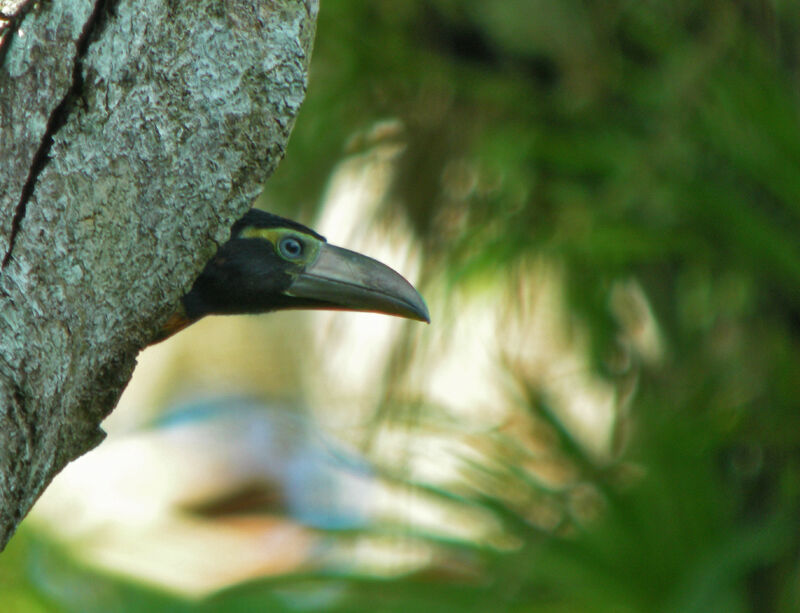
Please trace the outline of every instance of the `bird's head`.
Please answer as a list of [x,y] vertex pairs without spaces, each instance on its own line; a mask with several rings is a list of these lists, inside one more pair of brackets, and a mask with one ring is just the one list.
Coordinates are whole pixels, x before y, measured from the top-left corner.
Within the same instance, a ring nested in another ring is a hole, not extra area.
[[283,309],[329,309],[378,312],[429,322],[429,314],[423,299],[410,283],[386,265],[364,255],[328,244],[323,236],[296,222],[256,209],[252,209],[233,226],[230,240],[222,246],[200,275],[183,301],[187,319],[193,321],[210,314],[258,313]]

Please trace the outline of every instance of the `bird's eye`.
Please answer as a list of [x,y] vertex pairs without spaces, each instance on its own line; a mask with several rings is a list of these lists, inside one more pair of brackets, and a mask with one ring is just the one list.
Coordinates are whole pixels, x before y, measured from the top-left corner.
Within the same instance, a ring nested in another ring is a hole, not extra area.
[[289,236],[280,240],[279,245],[279,249],[282,256],[287,259],[292,260],[299,258],[303,253],[303,243],[295,237]]

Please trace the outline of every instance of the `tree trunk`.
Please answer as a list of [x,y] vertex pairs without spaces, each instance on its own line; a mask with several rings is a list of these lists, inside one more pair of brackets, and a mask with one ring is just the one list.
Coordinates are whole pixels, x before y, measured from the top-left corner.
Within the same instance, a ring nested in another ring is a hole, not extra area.
[[133,370],[137,352],[149,342],[219,244],[227,239],[230,224],[248,209],[261,184],[280,160],[304,93],[319,0],[243,0],[178,2],[174,0],[56,0],[34,4],[18,0],[0,0],[0,11],[16,15],[0,22],[0,259],[0,551],[48,482],[66,463],[97,445],[104,438],[99,423],[114,407]]

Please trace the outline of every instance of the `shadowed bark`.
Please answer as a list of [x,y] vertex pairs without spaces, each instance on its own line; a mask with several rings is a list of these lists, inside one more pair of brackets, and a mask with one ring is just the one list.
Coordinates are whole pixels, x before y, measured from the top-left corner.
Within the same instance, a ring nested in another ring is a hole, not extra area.
[[318,5],[316,0],[249,0],[177,2],[173,0],[55,0],[40,3],[0,0],[0,52],[0,387],[0,550],[49,481],[65,464],[102,441],[100,422],[113,408],[133,370],[136,355],[170,313],[218,244],[226,240],[230,224],[248,208],[263,182],[280,160],[304,93]]

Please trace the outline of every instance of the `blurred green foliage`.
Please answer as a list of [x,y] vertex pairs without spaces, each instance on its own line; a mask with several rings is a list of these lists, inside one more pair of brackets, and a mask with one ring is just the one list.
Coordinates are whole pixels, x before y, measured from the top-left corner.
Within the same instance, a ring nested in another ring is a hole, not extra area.
[[[425,249],[429,270],[445,270],[450,280],[493,272],[527,255],[544,253],[564,263],[574,310],[591,326],[597,368],[602,372],[617,331],[608,295],[613,280],[634,278],[641,282],[662,328],[668,354],[659,366],[644,366],[630,419],[631,439],[621,458],[607,466],[586,466],[584,477],[602,494],[603,508],[594,522],[575,521],[564,534],[553,535],[534,528],[498,501],[480,500],[505,520],[522,545],[512,553],[479,552],[481,575],[470,581],[419,575],[387,582],[344,577],[299,577],[242,586],[195,607],[105,578],[114,595],[114,607],[65,606],[64,610],[233,611],[239,610],[637,612],[792,612],[800,610],[800,216],[800,12],[790,0],[680,0],[671,2],[503,0],[355,1],[323,2],[309,90],[285,160],[264,191],[269,208],[296,216],[309,216],[333,167],[379,119],[400,118],[406,145],[393,201],[404,207]],[[0,559],[0,590],[4,611],[60,611],[28,587],[23,533]],[[645,476],[628,482],[619,475],[634,464]]]
[[[798,552],[800,388],[800,11],[789,1],[591,2],[580,0],[441,0],[433,2],[339,2],[323,7],[309,97],[296,129],[288,160],[268,189],[283,199],[297,192],[291,159],[322,178],[336,159],[338,144],[376,119],[398,116],[406,127],[408,146],[395,192],[425,243],[428,261],[441,263],[452,278],[494,270],[531,252],[548,254],[566,263],[573,307],[592,327],[597,368],[602,371],[616,332],[609,306],[609,287],[615,279],[633,277],[643,284],[663,331],[669,353],[663,365],[643,372],[632,418],[634,433],[625,457],[647,467],[644,482],[621,494],[612,481],[602,488],[609,505],[601,520],[573,540],[532,537],[518,555],[496,559],[481,589],[461,591],[463,602],[443,588],[440,601],[444,610],[495,610],[506,598],[509,610],[576,611],[800,611]],[[434,588],[397,584],[397,610],[410,603],[402,596],[419,588],[432,603]]]

